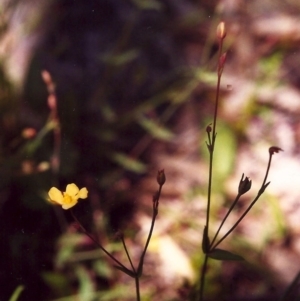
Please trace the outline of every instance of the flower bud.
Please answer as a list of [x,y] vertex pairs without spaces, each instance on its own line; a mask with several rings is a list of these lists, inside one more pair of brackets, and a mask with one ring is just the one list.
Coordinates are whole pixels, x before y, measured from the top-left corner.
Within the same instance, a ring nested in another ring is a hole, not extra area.
[[212,129],[211,124],[206,127],[206,132],[208,133],[212,132]]
[[272,155],[275,153],[279,153],[280,151],[284,151],[282,149],[276,146],[273,146],[269,148],[269,154]]
[[225,24],[222,20],[222,22],[220,22],[217,28],[217,37],[220,39],[224,39],[226,37],[226,33]]
[[165,173],[164,174],[164,169],[160,170],[159,170],[157,174],[157,181],[160,186],[163,186],[166,180]]
[[244,174],[243,174],[239,184],[238,191],[238,192],[240,195],[244,194],[250,190],[252,183],[252,182],[247,176],[244,180]]
[[124,236],[124,233],[123,232],[118,230],[114,235],[114,239],[119,240],[123,240]]

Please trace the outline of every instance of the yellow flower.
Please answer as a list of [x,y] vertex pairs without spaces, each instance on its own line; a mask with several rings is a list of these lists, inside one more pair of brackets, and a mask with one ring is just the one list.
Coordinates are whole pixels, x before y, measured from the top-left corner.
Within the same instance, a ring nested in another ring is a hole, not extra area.
[[66,190],[65,192],[62,192],[55,187],[53,187],[49,190],[48,194],[50,198],[51,201],[62,206],[63,209],[68,209],[76,205],[78,201],[79,197],[81,199],[86,199],[88,194],[88,190],[85,187],[79,190],[79,188],[73,183],[67,185]]

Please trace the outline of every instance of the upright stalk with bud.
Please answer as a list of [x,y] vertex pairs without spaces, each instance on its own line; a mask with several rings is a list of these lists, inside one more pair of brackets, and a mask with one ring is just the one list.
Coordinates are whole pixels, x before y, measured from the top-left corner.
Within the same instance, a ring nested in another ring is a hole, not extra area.
[[219,45],[217,75],[217,82],[215,103],[213,120],[212,124],[208,125],[206,128],[207,137],[208,141],[206,143],[209,154],[209,162],[208,185],[207,197],[206,218],[202,240],[202,250],[204,254],[204,258],[201,269],[199,278],[200,280],[197,300],[202,301],[204,300],[204,296],[205,280],[208,263],[209,258],[217,260],[244,260],[243,257],[225,250],[217,248],[239,224],[248,213],[264,192],[270,182],[266,182],[271,164],[272,156],[282,150],[281,148],[274,146],[269,148],[269,160],[262,184],[256,196],[243,213],[233,225],[222,237],[218,239],[220,231],[228,217],[235,207],[242,195],[248,192],[251,188],[252,181],[243,174],[239,183],[235,199],[220,223],[219,226],[211,241],[210,238],[210,214],[213,174],[213,157],[216,143],[217,131],[216,133],[217,117],[220,95],[220,89],[221,79],[226,60],[226,52],[223,54],[223,43],[226,36],[225,22],[220,22],[217,28],[217,37]]

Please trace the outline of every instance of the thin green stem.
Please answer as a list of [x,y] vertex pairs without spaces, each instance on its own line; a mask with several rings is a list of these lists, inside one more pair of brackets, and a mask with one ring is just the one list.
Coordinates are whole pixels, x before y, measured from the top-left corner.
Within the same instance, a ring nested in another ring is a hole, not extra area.
[[199,295],[199,301],[203,301],[204,296],[204,292],[205,278],[207,268],[208,258],[207,254],[205,254],[204,261],[202,265],[201,274],[200,284]]
[[274,154],[270,153],[269,154],[269,158],[266,172],[262,185],[260,189],[260,191],[263,190],[262,192],[263,194],[265,184],[266,184],[267,179],[271,164],[272,156]]
[[270,167],[271,166],[272,154],[270,154],[267,168],[265,176],[261,187],[259,190],[257,195],[245,211],[241,216],[236,222],[224,236],[210,249],[212,250],[214,249],[230,234],[239,224],[248,213],[264,192],[269,183],[266,184],[267,179]]
[[[212,140],[210,144],[209,145],[209,155],[210,153],[209,160],[209,171],[208,190],[207,205],[206,218],[206,222],[207,232],[209,233],[210,208],[211,200],[212,180],[213,158],[213,154],[215,146],[216,136],[216,127],[218,108],[219,99],[220,91],[220,87],[222,72],[218,72],[218,78],[217,82],[216,95],[214,113],[212,132]],[[218,57],[220,59],[222,52],[223,41],[221,38],[220,42],[219,53]]]
[[71,208],[71,214],[74,219],[79,225],[83,231],[98,247],[109,257],[121,267],[126,270],[128,271],[129,269],[127,268],[111,254],[91,235],[90,234],[81,223],[74,214],[73,210]]
[[149,232],[144,248],[144,249],[141,255],[138,267],[135,278],[135,282],[136,290],[137,301],[140,301],[140,297],[139,278],[141,277],[143,269],[144,259],[149,244],[151,239],[157,214],[158,214],[158,210],[159,202],[160,197],[163,184],[159,184],[159,189],[157,193],[153,198],[153,210],[151,226]]
[[135,269],[133,265],[132,261],[127,248],[123,235],[122,234],[121,239],[122,243],[125,250],[126,254],[131,266],[133,271],[135,272],[133,273],[136,273]]
[[213,245],[221,229],[229,215],[230,214],[237,203],[241,196],[241,194],[238,194],[235,199],[225,216],[222,221],[210,245],[210,246],[214,246]]
[[139,277],[140,276],[136,275],[135,280],[136,291],[136,295],[137,301],[140,301],[140,290],[139,281]]
[[[222,74],[222,72],[219,72],[219,67],[218,70],[218,74],[217,87],[216,91],[215,106],[214,114],[213,127],[213,145],[215,141],[216,129],[216,125],[217,117],[218,107],[220,91],[220,86]],[[223,44],[223,39],[221,39],[219,43],[219,50],[218,59],[220,60],[222,54]]]
[[[210,139],[210,133],[208,133],[209,139],[208,149],[209,151],[209,172],[208,187],[207,198],[206,221],[206,225],[207,233],[209,233],[210,212],[211,202],[212,183],[213,167],[213,155],[215,146],[216,136],[216,126],[218,110],[219,102],[220,90],[220,86],[221,82],[222,72],[220,64],[220,59],[222,54],[223,40],[224,39],[220,39],[219,43],[218,66],[218,70],[217,75],[218,77],[217,82],[216,93],[214,113],[212,131],[212,139]],[[200,280],[200,292],[199,301],[203,301],[204,288],[206,271],[207,266],[208,258],[207,254],[205,254],[204,262],[202,266]]]
[[154,227],[156,217],[158,213],[158,208],[160,195],[161,193],[162,185],[160,185],[159,188],[157,195],[154,197],[153,204],[153,209],[152,220],[150,229],[146,243],[144,249],[140,258],[139,266],[138,271],[138,275],[142,269],[143,264],[144,262],[144,258],[149,244],[151,239]]
[[[213,150],[214,142],[211,145],[210,153],[209,164],[209,172],[208,189],[207,204],[206,217],[206,221],[207,233],[209,229],[210,209],[211,196],[212,178],[212,174],[213,156]],[[214,137],[213,140],[214,141]]]

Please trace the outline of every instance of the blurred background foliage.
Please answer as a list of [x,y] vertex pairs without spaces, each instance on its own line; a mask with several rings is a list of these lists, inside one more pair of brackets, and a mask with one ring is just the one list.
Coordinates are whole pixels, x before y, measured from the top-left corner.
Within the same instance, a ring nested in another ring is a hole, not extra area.
[[[74,211],[86,227],[122,259],[126,260],[120,244],[113,236],[119,230],[123,230],[134,259],[138,256],[150,224],[152,194],[157,190],[155,176],[158,169],[165,168],[167,179],[154,236],[147,257],[142,287],[143,300],[187,300],[193,292],[202,258],[200,249],[206,202],[207,160],[205,129],[210,122],[215,95],[217,43],[214,30],[220,20],[225,20],[228,30],[226,41],[228,56],[222,86],[222,99],[215,157],[212,215],[215,228],[233,200],[242,172],[253,179],[253,190],[257,189],[262,181],[270,145],[280,145],[285,151],[271,169],[272,185],[250,215],[225,244],[226,248],[244,256],[248,260],[245,264],[211,262],[208,278],[208,295],[211,300],[275,300],[300,269],[299,176],[300,104],[298,59],[300,34],[299,17],[300,9],[297,1],[179,0],[101,0],[95,1],[73,0],[3,0],[0,5],[0,224],[1,245],[0,268],[0,300],[8,300],[17,285],[25,285],[19,300],[135,300],[132,280],[117,271],[91,241],[77,230],[69,213],[48,204],[46,193],[53,185],[63,190],[67,184],[74,182],[89,189],[89,199],[78,204]],[[58,173],[51,168],[55,143],[46,87],[41,77],[41,70],[49,70],[56,84],[58,112],[61,128],[60,167]],[[238,216],[254,194],[250,192],[241,202],[237,211],[228,221],[228,227]]]

